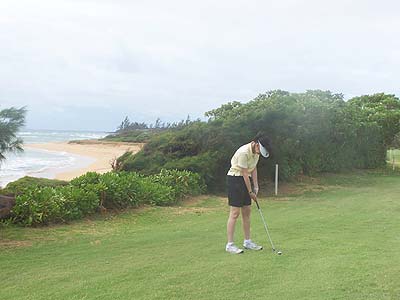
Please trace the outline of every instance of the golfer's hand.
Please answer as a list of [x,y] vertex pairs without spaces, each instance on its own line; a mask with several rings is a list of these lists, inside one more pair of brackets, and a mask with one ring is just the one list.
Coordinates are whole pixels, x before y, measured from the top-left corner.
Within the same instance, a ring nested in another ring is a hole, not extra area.
[[254,192],[258,197],[259,188],[258,187],[254,187],[253,192],[254,190]]
[[251,199],[255,201],[257,200],[257,195],[253,192],[251,192],[250,195]]

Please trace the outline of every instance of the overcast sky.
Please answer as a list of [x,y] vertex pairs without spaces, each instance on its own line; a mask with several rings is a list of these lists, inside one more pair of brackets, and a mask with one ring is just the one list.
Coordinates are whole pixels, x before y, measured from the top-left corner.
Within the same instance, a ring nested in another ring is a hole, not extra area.
[[28,106],[27,127],[33,129],[61,129],[114,130],[126,115],[133,121],[154,122],[158,116],[165,121],[178,121],[189,115],[193,118],[202,117],[206,111],[235,100],[245,102],[268,90],[281,89],[293,92],[301,92],[311,89],[321,89],[344,94],[346,98],[358,95],[382,92],[400,95],[399,75],[400,67],[400,1],[343,0],[327,1],[316,0],[304,1],[284,0],[266,1],[204,0],[198,1],[148,0],[0,0],[0,109],[11,106]]

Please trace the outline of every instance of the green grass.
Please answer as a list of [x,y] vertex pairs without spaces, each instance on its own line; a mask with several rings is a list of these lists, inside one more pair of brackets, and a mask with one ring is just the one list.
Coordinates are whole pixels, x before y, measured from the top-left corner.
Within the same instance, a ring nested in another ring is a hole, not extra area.
[[[40,228],[0,228],[0,280],[2,284],[0,299],[244,299],[362,299],[400,299],[400,220],[400,175],[383,173],[359,173],[355,175],[326,176],[321,180],[311,183],[302,183],[296,195],[275,197],[261,200],[263,210],[276,246],[284,252],[282,256],[272,255],[257,209],[253,206],[252,227],[253,239],[265,245],[265,250],[258,252],[246,252],[242,255],[231,255],[224,252],[227,211],[226,199],[212,196],[188,202],[180,207],[152,207],[128,211],[118,215],[101,216],[71,224]],[[240,222],[236,231],[236,241],[240,242],[243,238]]]

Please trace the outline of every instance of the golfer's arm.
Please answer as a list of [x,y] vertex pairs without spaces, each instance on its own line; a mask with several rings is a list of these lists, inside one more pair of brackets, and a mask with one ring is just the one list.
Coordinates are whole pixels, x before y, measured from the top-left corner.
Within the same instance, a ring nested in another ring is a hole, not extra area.
[[253,180],[254,188],[258,188],[258,177],[257,172],[257,168],[256,166],[252,172],[251,171],[251,176]]
[[244,179],[245,184],[249,193],[252,191],[251,185],[249,177],[248,169],[246,168],[242,168],[242,172],[241,172]]

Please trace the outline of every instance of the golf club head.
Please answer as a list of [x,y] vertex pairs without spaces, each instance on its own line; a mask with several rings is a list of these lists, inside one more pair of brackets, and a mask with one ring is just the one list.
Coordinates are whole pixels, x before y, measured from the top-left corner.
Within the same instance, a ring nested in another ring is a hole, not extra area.
[[272,251],[278,255],[282,255],[282,252],[280,250],[276,251],[277,250],[273,248]]

